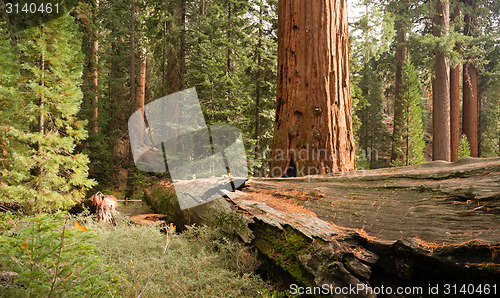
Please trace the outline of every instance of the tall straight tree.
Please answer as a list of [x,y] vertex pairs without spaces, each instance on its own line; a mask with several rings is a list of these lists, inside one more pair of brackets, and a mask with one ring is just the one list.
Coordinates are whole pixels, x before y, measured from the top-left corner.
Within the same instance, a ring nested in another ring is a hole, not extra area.
[[403,77],[401,83],[401,100],[397,103],[401,112],[402,125],[395,127],[393,146],[398,158],[390,163],[394,166],[405,166],[423,163],[425,160],[423,152],[425,146],[424,137],[424,133],[422,123],[422,108],[420,107],[421,93],[421,89],[417,71],[411,62],[407,59],[402,70]]
[[[261,79],[262,57],[262,53],[263,27],[263,5],[262,0],[260,0],[258,4],[258,15],[259,19],[258,26],[258,33],[257,56],[257,71],[256,92],[255,115],[255,147],[254,152],[255,156],[255,160],[258,160],[260,156],[259,149],[260,151],[260,129],[261,129],[260,125],[261,91]],[[257,168],[254,171],[254,176],[257,176]]]
[[[84,198],[87,190],[95,185],[95,181],[88,179],[88,157],[75,151],[75,146],[86,138],[85,121],[81,121],[76,117],[82,102],[81,82],[83,57],[81,53],[81,40],[77,33],[78,27],[71,15],[65,15],[41,25],[19,32],[19,89],[22,96],[13,99],[9,106],[17,106],[17,110],[10,110],[19,121],[12,123],[10,134],[22,148],[17,148],[14,158],[13,168],[20,171],[8,175],[10,179],[5,179],[7,185],[0,196],[1,200],[16,203],[31,211],[53,210],[70,207]],[[2,79],[1,84],[9,82]]]
[[347,7],[346,0],[291,1],[280,0],[278,6],[278,71],[277,106],[269,174],[274,177],[316,174],[353,170],[355,169],[355,144],[353,139],[348,56],[348,38]]
[[[450,72],[450,119],[451,151],[451,161],[453,162],[458,160],[458,149],[460,141],[460,65],[456,65],[451,67]],[[454,5],[453,12],[451,16],[451,20],[456,26],[456,24],[460,18],[460,8],[458,0],[455,0]]]
[[[466,135],[470,145],[470,152],[472,157],[478,157],[478,105],[477,82],[477,71],[475,65],[470,60],[463,65],[463,105],[462,126],[463,134]],[[465,23],[464,34],[468,36],[476,36],[475,19],[476,0],[466,0],[464,1],[468,6],[468,13],[466,13],[464,19]]]
[[[437,44],[434,51],[435,59],[435,76],[432,83],[433,103],[433,160],[438,160],[451,161],[450,123],[450,66],[449,59],[446,55],[445,50]],[[435,8],[435,12],[433,20],[433,35],[437,37],[444,37],[448,35],[449,31],[449,1],[434,0]]]
[[[135,22],[136,16],[135,7],[135,0],[131,0],[131,12],[130,35],[130,104],[129,115],[132,115],[135,111],[137,107],[136,97],[136,93],[135,62]],[[128,155],[128,164],[127,179],[126,192],[125,197],[130,198],[134,193],[134,187],[136,171],[132,153],[132,150],[129,144]]]
[[395,92],[394,113],[394,119],[391,156],[391,162],[402,159],[403,155],[398,155],[399,149],[397,140],[397,130],[404,126],[404,122],[402,116],[403,111],[399,108],[403,106],[400,102],[402,101],[401,90],[401,85],[403,77],[402,70],[406,60],[407,53],[407,49],[405,44],[406,40],[406,24],[404,14],[408,9],[409,5],[405,2],[399,0],[397,3],[399,10],[397,13],[396,28],[396,58],[397,62],[396,67]]
[[169,94],[177,92],[184,89],[185,80],[186,36],[186,0],[176,0],[170,2],[168,6],[169,12],[172,17],[168,25],[168,30],[170,33],[165,36],[167,39],[166,60],[166,81],[168,92]]

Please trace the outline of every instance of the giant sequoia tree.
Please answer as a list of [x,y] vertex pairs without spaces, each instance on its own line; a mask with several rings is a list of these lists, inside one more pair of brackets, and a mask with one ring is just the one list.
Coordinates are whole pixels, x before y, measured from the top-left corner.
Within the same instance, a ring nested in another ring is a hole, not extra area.
[[276,177],[287,175],[295,175],[321,174],[355,169],[355,146],[352,132],[350,86],[348,63],[348,40],[347,5],[345,0],[291,1],[281,0],[278,6],[278,70],[277,107],[269,175]]

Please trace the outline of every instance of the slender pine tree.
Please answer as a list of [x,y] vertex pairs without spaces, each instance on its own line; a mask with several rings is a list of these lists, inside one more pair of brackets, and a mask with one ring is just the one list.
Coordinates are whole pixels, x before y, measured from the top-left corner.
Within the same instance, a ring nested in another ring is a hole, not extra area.
[[20,204],[33,211],[50,210],[70,207],[83,198],[87,189],[94,185],[95,181],[88,179],[88,157],[75,151],[75,145],[87,138],[86,121],[80,121],[77,116],[82,100],[81,83],[82,67],[81,42],[74,19],[69,14],[35,27],[30,28],[19,33],[20,92],[23,96],[12,99],[21,105],[14,113],[23,120],[14,125],[11,131],[12,135],[24,148],[16,151],[13,157],[15,165],[23,166],[22,170],[14,178],[8,180],[4,200]]
[[399,157],[390,164],[396,166],[411,165],[423,163],[425,159],[423,155],[423,150],[425,146],[424,138],[424,134],[422,122],[422,109],[420,105],[420,101],[422,96],[422,89],[419,80],[417,71],[411,62],[408,59],[403,66],[402,75],[403,73],[400,93],[401,100],[398,102],[401,113],[401,126],[396,126],[395,128],[393,149]]

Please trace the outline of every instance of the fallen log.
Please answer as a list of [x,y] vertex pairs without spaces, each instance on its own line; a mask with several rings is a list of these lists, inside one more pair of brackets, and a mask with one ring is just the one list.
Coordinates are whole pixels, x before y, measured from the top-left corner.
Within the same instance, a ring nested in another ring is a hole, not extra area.
[[[367,287],[395,287],[410,286],[421,287],[423,297],[432,294],[430,288],[437,285],[442,295],[445,285],[469,285],[493,287],[500,278],[500,164],[500,158],[486,159],[467,159],[454,163],[437,162],[418,166],[367,171],[362,174],[354,172],[334,175],[283,179],[250,179],[243,190],[228,195],[225,202],[221,200],[199,206],[203,214],[220,214],[220,210],[239,215],[243,227],[235,231],[246,242],[256,247],[264,258],[282,274],[289,275],[296,284],[310,287],[328,285],[337,288],[361,285]],[[362,292],[357,296],[374,296],[369,292]],[[230,207],[221,208],[224,203]]]

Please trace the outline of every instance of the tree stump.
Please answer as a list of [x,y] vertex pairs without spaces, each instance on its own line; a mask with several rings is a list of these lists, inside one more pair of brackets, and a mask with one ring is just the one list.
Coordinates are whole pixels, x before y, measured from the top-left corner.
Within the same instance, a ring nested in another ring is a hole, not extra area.
[[109,223],[116,224],[116,220],[113,216],[113,214],[117,213],[116,209],[117,203],[117,198],[111,195],[105,195],[100,192],[98,192],[91,197],[92,206],[96,205],[96,209],[97,219],[100,221],[108,222]]

